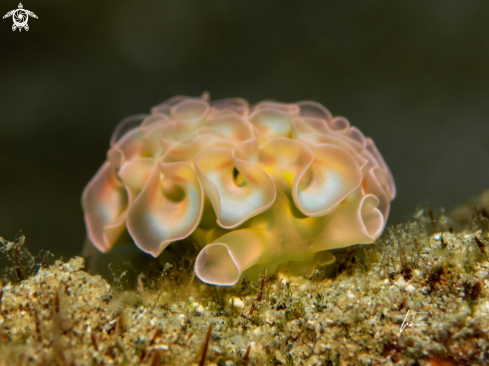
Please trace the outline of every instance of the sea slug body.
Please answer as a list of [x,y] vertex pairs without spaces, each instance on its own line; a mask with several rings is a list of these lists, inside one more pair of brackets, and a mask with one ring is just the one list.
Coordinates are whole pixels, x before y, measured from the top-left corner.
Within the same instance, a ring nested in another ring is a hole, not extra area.
[[392,175],[373,142],[342,117],[333,117],[328,110],[318,103],[309,101],[287,104],[270,101],[261,102],[251,107],[241,98],[212,101],[205,94],[200,98],[175,97],[153,108],[150,115],[131,117],[121,122],[113,134],[106,161],[83,191],[82,203],[89,240],[102,252],[109,250],[126,229],[140,249],[156,257],[172,242],[191,237],[202,248],[195,261],[195,272],[203,282],[219,285],[235,285],[243,275],[260,273],[266,267],[270,275],[284,267],[295,274],[310,275],[317,265],[333,261],[334,257],[329,250],[360,244],[371,244],[383,231],[395,190]]

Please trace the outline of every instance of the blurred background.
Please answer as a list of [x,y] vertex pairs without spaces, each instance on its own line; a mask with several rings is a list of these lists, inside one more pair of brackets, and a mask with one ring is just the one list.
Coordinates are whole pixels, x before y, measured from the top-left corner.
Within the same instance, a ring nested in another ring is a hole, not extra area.
[[[417,204],[428,200],[432,206],[450,209],[489,186],[489,2],[485,0],[460,1],[442,0],[379,1],[323,0],[294,1],[250,0],[80,0],[76,1],[26,0],[23,8],[33,11],[40,19],[29,19],[30,31],[12,32],[12,18],[0,20],[0,235],[11,241],[20,229],[27,237],[28,248],[35,254],[42,248],[52,250],[56,255],[71,256],[80,252],[85,235],[80,199],[82,190],[105,159],[112,130],[121,119],[132,114],[147,113],[151,107],[177,94],[196,96],[207,90],[213,99],[240,96],[254,103],[266,98],[289,102],[309,99],[321,102],[336,115],[343,115],[374,140],[394,174],[399,194],[393,203],[389,223],[394,224],[411,218]],[[0,5],[2,15],[18,7],[17,1],[5,0]]]

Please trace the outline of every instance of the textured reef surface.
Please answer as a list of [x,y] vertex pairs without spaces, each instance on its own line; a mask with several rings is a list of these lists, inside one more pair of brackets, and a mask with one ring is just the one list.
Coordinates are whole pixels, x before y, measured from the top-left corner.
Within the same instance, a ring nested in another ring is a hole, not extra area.
[[147,272],[131,277],[126,270],[113,271],[112,282],[85,272],[83,258],[75,257],[67,262],[55,261],[46,252],[34,258],[26,251],[22,236],[14,242],[1,241],[2,281],[0,293],[0,365],[158,365],[162,364],[231,365],[481,365],[489,364],[489,216],[489,191],[477,200],[457,209],[449,216],[421,208],[416,214],[413,222],[387,228],[383,236],[372,245],[355,247],[344,253],[342,263],[320,268],[310,277],[293,277],[283,273],[270,277],[264,275],[256,282],[246,280],[234,287],[210,286],[195,279],[192,263],[166,264],[158,274]]

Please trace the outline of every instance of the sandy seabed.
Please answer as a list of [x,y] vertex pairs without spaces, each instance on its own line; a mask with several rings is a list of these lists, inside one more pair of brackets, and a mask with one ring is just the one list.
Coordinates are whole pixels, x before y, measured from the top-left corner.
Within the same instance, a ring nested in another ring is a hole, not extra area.
[[263,277],[255,283],[244,280],[237,286],[228,288],[206,285],[195,279],[191,266],[167,265],[156,275],[144,273],[137,277],[131,286],[123,286],[127,272],[121,270],[110,283],[99,276],[84,272],[85,260],[77,256],[67,262],[55,261],[50,265],[47,254],[38,260],[29,255],[22,240],[1,242],[3,277],[0,294],[0,365],[192,365],[429,365],[488,365],[489,359],[489,192],[467,205],[459,207],[451,216],[435,215],[428,209],[420,209],[412,222],[388,228],[374,245],[356,247],[345,255],[342,263],[317,270],[311,278],[291,277],[284,273],[269,278]]

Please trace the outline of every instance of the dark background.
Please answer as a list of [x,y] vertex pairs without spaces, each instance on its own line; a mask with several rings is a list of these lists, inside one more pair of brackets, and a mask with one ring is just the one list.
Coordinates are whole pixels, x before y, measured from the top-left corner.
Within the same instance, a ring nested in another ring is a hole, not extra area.
[[[39,19],[29,19],[29,32],[12,32],[12,18],[0,20],[0,235],[11,240],[21,228],[26,235],[28,247],[36,254],[43,247],[65,257],[79,252],[85,235],[80,199],[82,190],[104,160],[112,130],[119,120],[129,115],[148,112],[151,107],[176,94],[197,95],[208,89],[212,99],[240,96],[254,103],[262,99],[273,99],[286,102],[308,99],[320,101],[336,115],[343,115],[374,140],[391,168],[398,188],[398,195],[392,206],[391,224],[410,218],[417,203],[427,200],[436,207],[450,208],[489,187],[489,2],[485,0],[334,1],[172,0],[25,0],[24,7],[38,15]],[[0,6],[2,15],[18,7],[17,1],[3,0]]]

